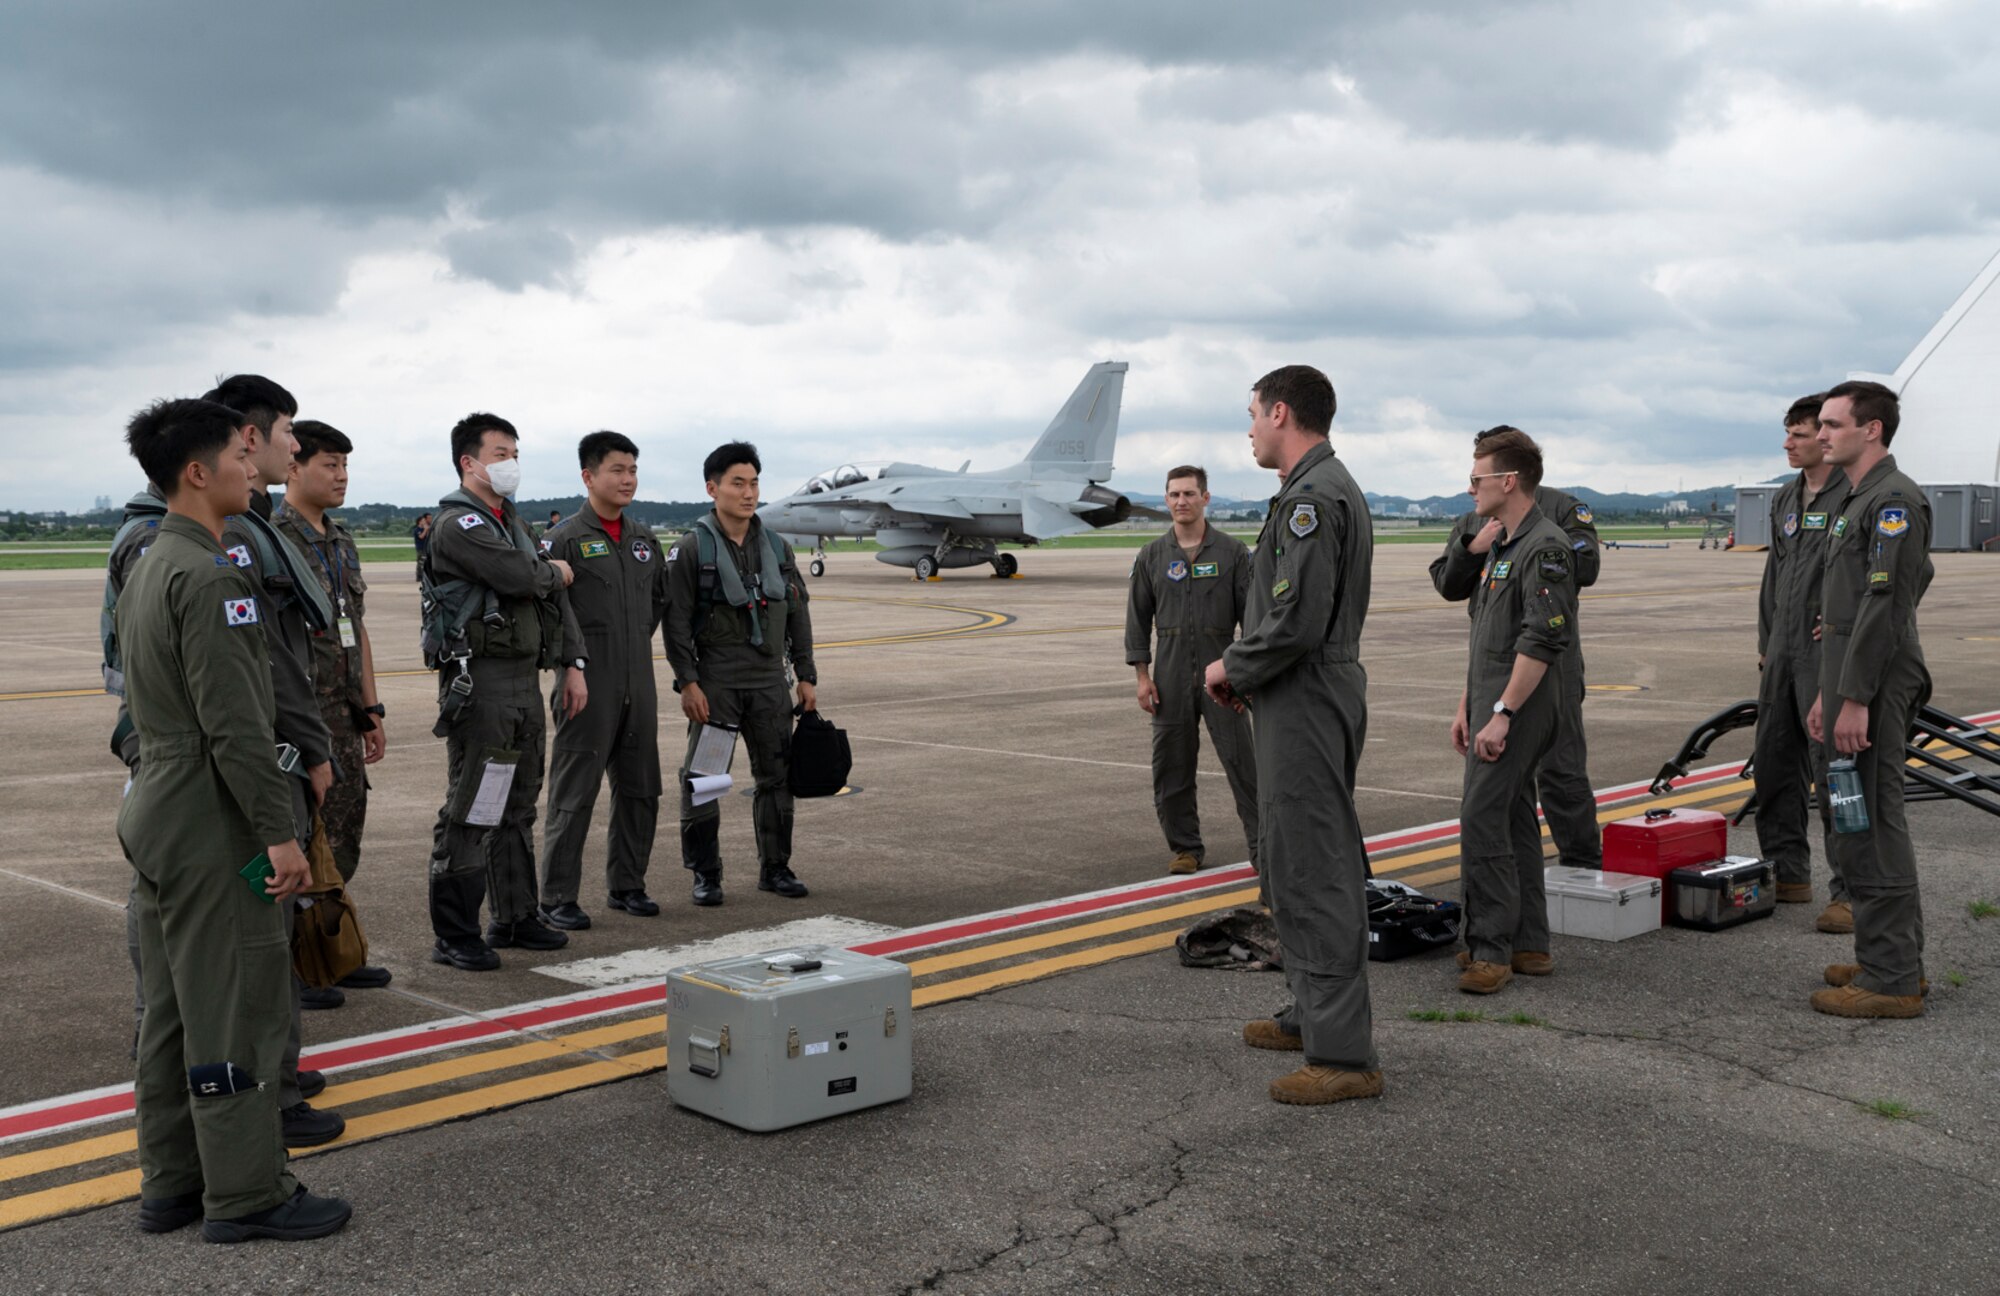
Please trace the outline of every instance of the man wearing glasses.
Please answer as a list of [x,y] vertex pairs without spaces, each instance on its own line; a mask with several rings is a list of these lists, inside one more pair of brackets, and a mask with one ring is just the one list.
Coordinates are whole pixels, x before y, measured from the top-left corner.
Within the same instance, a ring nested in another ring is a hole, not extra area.
[[[1571,616],[1571,648],[1561,656],[1556,734],[1536,780],[1542,812],[1564,867],[1601,869],[1602,851],[1594,788],[1587,769],[1587,749],[1582,712],[1585,689],[1585,668],[1575,616]],[[1501,531],[1501,523],[1468,511],[1456,522],[1442,554],[1432,562],[1429,569],[1435,588],[1447,601],[1469,601],[1480,582],[1483,566]],[[1536,508],[1566,534],[1573,557],[1574,586],[1577,591],[1594,585],[1601,567],[1599,541],[1590,507],[1567,492],[1539,484],[1532,492]],[[1475,435],[1475,455],[1485,438],[1518,430],[1502,424]]]
[[1461,850],[1468,950],[1460,954],[1460,990],[1487,995],[1503,988],[1515,973],[1547,976],[1552,970],[1535,783],[1538,767],[1556,740],[1565,678],[1559,662],[1573,650],[1577,562],[1568,536],[1538,508],[1535,494],[1543,472],[1540,448],[1524,433],[1510,427],[1478,441],[1469,494],[1493,534],[1471,598],[1472,623],[1466,685],[1451,729],[1454,748],[1466,759],[1461,807]]

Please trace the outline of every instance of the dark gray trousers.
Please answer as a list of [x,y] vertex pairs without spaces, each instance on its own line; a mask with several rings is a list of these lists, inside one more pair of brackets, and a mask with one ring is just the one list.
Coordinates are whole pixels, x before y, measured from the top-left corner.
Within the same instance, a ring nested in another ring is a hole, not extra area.
[[[434,933],[448,944],[467,944],[480,941],[479,908],[484,900],[495,923],[512,924],[535,916],[537,899],[533,835],[544,770],[546,728],[533,662],[473,659],[473,698],[446,732],[448,779],[446,798],[435,820],[430,868],[430,907]],[[474,826],[459,817],[481,780],[490,753],[516,752],[516,770],[498,826]]]
[[[1818,654],[1804,657],[1780,655],[1766,661],[1761,675],[1752,773],[1756,800],[1755,822],[1760,853],[1775,865],[1778,882],[1798,884],[1811,882],[1810,805],[1814,788],[1825,786],[1826,747],[1810,742],[1805,721],[1818,695]],[[1829,804],[1822,796],[1819,808],[1820,831],[1830,874],[1829,893],[1833,901],[1849,899],[1847,887],[1837,866]]]
[[1587,745],[1583,726],[1584,680],[1580,673],[1575,679],[1563,679],[1554,739],[1542,759],[1535,785],[1539,792],[1541,812],[1563,865],[1568,867],[1602,869],[1601,834],[1594,788],[1587,767]]
[[[1869,748],[1855,756],[1871,827],[1860,833],[1833,833],[1836,873],[1845,881],[1853,913],[1855,959],[1862,969],[1854,983],[1876,993],[1904,996],[1919,995],[1923,976],[1924,933],[1916,861],[1908,826],[1903,790],[1907,740],[1918,708],[1929,698],[1930,680],[1921,662],[1906,660],[1895,664],[1869,707]],[[1823,710],[1825,759],[1833,760],[1832,737],[1839,698],[1827,697]]]
[[656,707],[642,699],[593,696],[580,715],[560,717],[554,734],[549,776],[548,819],[543,843],[541,903],[550,907],[577,900],[581,880],[583,851],[601,786],[608,771],[612,796],[607,865],[608,891],[642,890],[656,834],[661,785]]
[[1167,688],[1162,686],[1160,711],[1152,719],[1152,767],[1155,807],[1169,850],[1192,855],[1199,863],[1205,859],[1197,801],[1199,734],[1204,724],[1226,777],[1245,836],[1253,868],[1259,861],[1259,826],[1256,760],[1249,717],[1208,698],[1204,690],[1187,691],[1176,684],[1171,700]]
[[[1466,942],[1474,959],[1509,966],[1514,952],[1549,952],[1551,945],[1546,906],[1541,828],[1535,809],[1536,774],[1540,763],[1556,736],[1560,707],[1539,688],[1510,724],[1505,749],[1497,761],[1483,761],[1473,749],[1466,755],[1461,810],[1461,853],[1462,893],[1466,910]],[[1491,717],[1470,716],[1474,737]]]

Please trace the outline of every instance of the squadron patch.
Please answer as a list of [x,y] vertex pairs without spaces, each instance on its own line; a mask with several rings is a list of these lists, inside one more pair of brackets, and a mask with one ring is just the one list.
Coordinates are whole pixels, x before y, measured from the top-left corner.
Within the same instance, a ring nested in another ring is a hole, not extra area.
[[1192,569],[1192,574],[1195,579],[1216,578],[1219,574],[1219,563],[1195,563]]
[[1883,509],[1877,519],[1877,531],[1883,536],[1889,538],[1899,537],[1909,529],[1908,513],[1905,508],[1898,506]]
[[1501,560],[1494,564],[1491,574],[1491,580],[1498,581],[1506,579],[1510,576],[1513,565],[1512,560]]
[[1587,504],[1579,502],[1575,509],[1575,516],[1577,521],[1588,524],[1594,522],[1594,515]]
[[1169,580],[1177,582],[1187,579],[1188,573],[1188,565],[1184,560],[1176,559],[1170,562],[1166,570],[1166,574]]
[[1832,529],[1832,536],[1837,539],[1843,536],[1848,528],[1848,517],[1843,515],[1834,521]]
[[1538,565],[1542,577],[1547,580],[1566,581],[1570,578],[1570,568],[1567,558],[1559,553],[1551,551],[1541,555]]
[[1272,586],[1271,595],[1274,600],[1288,593],[1292,585],[1289,579],[1280,579]]
[[1319,521],[1316,502],[1301,502],[1296,504],[1288,520],[1288,527],[1296,537],[1303,538],[1309,535],[1318,527]]
[[649,562],[653,554],[651,546],[645,540],[634,540],[631,545],[630,550],[634,559],[641,563]]
[[227,625],[233,627],[259,624],[259,616],[257,603],[254,597],[224,599],[223,606]]
[[246,568],[252,565],[252,559],[247,547],[243,545],[238,545],[230,548],[225,551],[227,557],[239,568]]
[[1794,511],[1786,516],[1783,526],[1783,533],[1788,537],[1795,536],[1799,529],[1799,515]]
[[599,540],[589,540],[582,543],[579,550],[580,556],[584,558],[599,558],[609,556],[609,546],[607,541]]
[[[231,560],[225,555],[214,555],[214,564],[219,567],[228,567],[232,565]],[[143,557],[149,547],[140,548],[137,556]]]
[[465,513],[459,518],[458,525],[464,530],[469,530],[484,525],[484,519],[479,513]]
[[1566,623],[1566,616],[1559,614],[1549,619],[1547,623],[1550,629],[1561,629]]
[[1890,581],[1890,573],[1886,571],[1875,571],[1870,573],[1869,579],[1871,586],[1887,586]]
[[1803,529],[1810,531],[1817,530],[1826,530],[1828,522],[1828,514],[1821,512],[1816,513],[1806,513],[1803,518]]

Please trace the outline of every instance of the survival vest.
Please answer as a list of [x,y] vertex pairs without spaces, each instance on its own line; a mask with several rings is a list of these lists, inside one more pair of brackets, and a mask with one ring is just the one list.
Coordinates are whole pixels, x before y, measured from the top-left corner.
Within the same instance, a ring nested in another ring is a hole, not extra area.
[[[513,621],[506,602],[488,586],[462,578],[441,578],[434,567],[435,546],[427,546],[417,559],[421,609],[420,644],[426,669],[451,674],[441,701],[440,729],[455,718],[472,696],[469,660],[476,655],[508,655],[503,646],[512,636]],[[538,633],[537,667],[550,670],[560,664],[562,625],[560,608],[551,598],[533,601]],[[486,506],[461,488],[440,499],[440,522],[443,510],[457,505],[490,517]],[[543,556],[533,540],[525,538],[525,528],[509,527],[509,538],[515,547],[539,559]]]
[[[728,553],[710,514],[698,518],[692,530],[697,546],[697,606],[691,622],[697,642],[703,637],[713,607],[724,605],[744,610],[749,627],[749,642],[769,656],[782,650],[787,593],[782,544],[773,532],[760,525],[763,556],[753,589],[747,586]],[[765,620],[772,604],[779,605],[771,619],[774,635],[765,635]]]

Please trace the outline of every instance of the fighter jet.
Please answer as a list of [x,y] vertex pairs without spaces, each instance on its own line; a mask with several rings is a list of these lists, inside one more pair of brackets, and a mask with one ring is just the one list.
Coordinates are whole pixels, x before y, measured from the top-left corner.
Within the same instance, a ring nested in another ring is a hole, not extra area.
[[765,526],[787,537],[797,549],[812,545],[811,575],[824,575],[826,537],[876,537],[880,562],[913,569],[919,579],[928,579],[942,569],[991,564],[997,576],[1012,576],[1018,570],[1015,555],[997,550],[1001,542],[1028,544],[1111,525],[1134,515],[1166,517],[1098,484],[1110,478],[1126,362],[1094,364],[1024,460],[1006,469],[971,474],[969,459],[955,472],[915,464],[849,465],[813,477],[792,495],[765,504],[759,511]]

